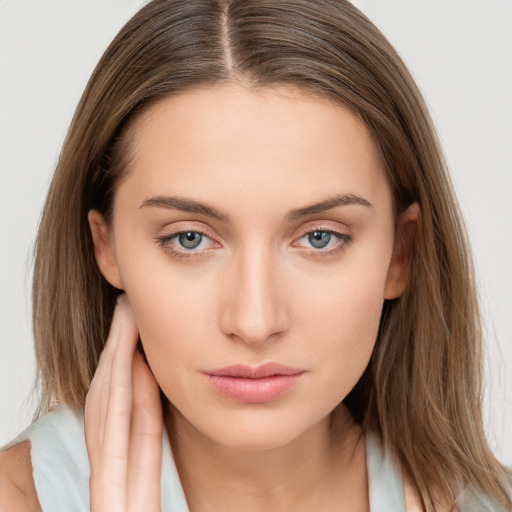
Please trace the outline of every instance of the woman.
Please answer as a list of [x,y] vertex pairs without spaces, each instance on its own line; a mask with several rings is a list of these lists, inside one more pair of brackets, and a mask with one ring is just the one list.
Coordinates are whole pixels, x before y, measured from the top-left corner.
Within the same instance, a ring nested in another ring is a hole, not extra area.
[[[149,3],[121,30],[97,66],[74,117],[50,190],[39,230],[34,282],[34,325],[39,374],[43,388],[41,418],[2,452],[3,506],[28,506],[30,510],[310,510],[315,506],[323,510],[510,510],[510,477],[493,456],[483,434],[480,399],[480,331],[470,257],[464,230],[432,125],[421,96],[400,59],[376,28],[347,1],[180,1],[160,0]],[[54,400],[61,405],[47,414]]]

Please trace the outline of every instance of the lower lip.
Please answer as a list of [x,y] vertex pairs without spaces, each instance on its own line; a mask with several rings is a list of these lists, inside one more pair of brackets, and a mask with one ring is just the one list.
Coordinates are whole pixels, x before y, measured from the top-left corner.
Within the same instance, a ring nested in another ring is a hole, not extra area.
[[223,395],[234,400],[247,403],[265,403],[276,399],[295,384],[301,377],[303,373],[289,375],[277,375],[259,378],[253,378],[207,375],[210,381],[218,390]]

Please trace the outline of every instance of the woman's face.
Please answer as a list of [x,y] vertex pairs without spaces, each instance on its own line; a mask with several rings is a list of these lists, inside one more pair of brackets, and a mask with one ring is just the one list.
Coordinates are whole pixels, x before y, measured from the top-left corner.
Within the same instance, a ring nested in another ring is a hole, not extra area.
[[[163,392],[188,423],[209,438],[228,446],[250,448],[276,447],[291,441],[326,418],[355,385],[367,365],[375,343],[384,299],[399,295],[403,280],[402,264],[394,258],[394,222],[392,198],[379,155],[365,126],[348,110],[325,99],[314,99],[296,90],[281,88],[251,90],[235,84],[192,90],[164,100],[143,114],[131,127],[131,162],[127,176],[116,190],[112,224],[106,241],[100,238],[101,218],[90,217],[100,268],[111,284],[126,291],[133,308],[147,360]],[[234,364],[255,368],[267,363],[278,363],[292,368],[288,377],[286,369],[263,367],[264,379],[242,378],[232,370],[221,371],[232,376],[210,376]]]

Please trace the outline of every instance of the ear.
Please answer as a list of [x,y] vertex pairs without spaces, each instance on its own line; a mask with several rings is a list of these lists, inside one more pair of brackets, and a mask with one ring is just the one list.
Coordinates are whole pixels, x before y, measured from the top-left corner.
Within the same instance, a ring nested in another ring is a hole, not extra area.
[[123,290],[123,286],[119,271],[115,254],[115,250],[112,235],[108,225],[102,214],[96,210],[90,210],[88,213],[88,220],[93,240],[95,252],[95,258],[100,271],[107,281],[114,287]]
[[408,282],[409,270],[413,252],[415,238],[420,215],[420,209],[418,203],[415,202],[399,215],[397,223],[394,248],[386,279],[384,294],[384,299],[394,299],[400,296],[406,289]]

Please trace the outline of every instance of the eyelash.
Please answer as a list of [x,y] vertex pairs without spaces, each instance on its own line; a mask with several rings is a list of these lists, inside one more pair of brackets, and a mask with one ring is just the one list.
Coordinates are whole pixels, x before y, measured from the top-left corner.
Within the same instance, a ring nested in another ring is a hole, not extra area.
[[169,235],[162,235],[156,239],[158,244],[175,259],[185,260],[201,256],[200,251],[190,253],[178,251],[169,247],[167,243],[181,234],[190,232],[204,236],[210,238],[209,234],[204,231],[200,229],[195,229],[191,230],[184,230],[178,231]]
[[[314,226],[302,234],[299,239],[303,238],[307,235],[318,231],[336,236],[340,240],[335,248],[327,250],[318,250],[306,251],[311,255],[315,257],[332,257],[340,253],[353,243],[353,236],[320,226]],[[168,242],[182,234],[191,232],[206,237],[211,238],[209,234],[200,229],[195,229],[191,230],[183,230],[167,235],[163,235],[156,238],[157,243],[161,247],[174,258],[180,260],[186,260],[202,256],[203,251],[187,252],[178,251],[169,247]]]

